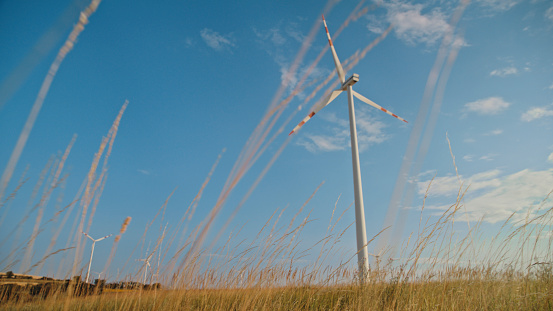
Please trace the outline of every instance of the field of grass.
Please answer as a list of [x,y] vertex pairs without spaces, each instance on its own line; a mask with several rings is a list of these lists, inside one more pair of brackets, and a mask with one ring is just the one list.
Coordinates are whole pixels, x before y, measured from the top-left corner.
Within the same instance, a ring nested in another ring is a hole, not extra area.
[[[80,296],[69,295],[69,291],[54,291],[45,298],[27,295],[16,299],[1,298],[0,310],[46,310],[549,310],[553,309],[553,272],[548,248],[544,248],[542,236],[550,226],[553,208],[540,209],[538,216],[513,225],[506,222],[494,241],[475,251],[467,250],[475,247],[477,231],[469,232],[465,238],[453,241],[452,223],[456,213],[461,207],[462,196],[439,219],[421,222],[420,234],[401,251],[406,260],[397,265],[391,258],[386,263],[377,261],[373,264],[366,283],[360,285],[355,266],[348,262],[338,267],[321,267],[314,263],[300,269],[291,262],[284,263],[275,258],[282,257],[290,232],[299,233],[303,225],[268,240],[264,237],[256,242],[265,245],[260,259],[253,261],[242,253],[230,256],[237,259],[231,267],[225,267],[222,263],[202,262],[200,255],[178,271],[178,276],[170,280],[162,279],[163,289],[107,290],[100,294]],[[468,252],[473,259],[478,252],[478,263],[467,263],[463,260]],[[341,234],[330,231],[327,241]],[[551,245],[551,238],[547,236],[545,245]],[[334,255],[321,252],[320,258]],[[423,260],[423,254],[435,260]],[[206,269],[198,268],[207,263]],[[518,251],[513,252],[512,247],[517,247]],[[432,245],[442,245],[439,249]],[[220,253],[228,251],[223,248]]]
[[53,296],[43,300],[36,299],[25,302],[8,302],[0,305],[1,310],[185,310],[551,310],[553,306],[553,281],[549,275],[537,279],[519,278],[494,280],[478,279],[463,281],[442,281],[419,283],[391,283],[369,284],[364,286],[292,287],[275,288],[178,290],[138,291],[122,293],[107,292],[101,295],[86,297],[69,298],[65,295]]

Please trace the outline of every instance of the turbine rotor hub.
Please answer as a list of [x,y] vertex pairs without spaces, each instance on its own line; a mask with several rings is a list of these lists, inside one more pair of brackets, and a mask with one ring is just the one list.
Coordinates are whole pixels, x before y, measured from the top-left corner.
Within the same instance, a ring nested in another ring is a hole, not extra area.
[[354,84],[359,81],[359,75],[354,73],[354,74],[347,79],[342,85],[341,88],[342,90],[346,90],[348,86],[352,86]]

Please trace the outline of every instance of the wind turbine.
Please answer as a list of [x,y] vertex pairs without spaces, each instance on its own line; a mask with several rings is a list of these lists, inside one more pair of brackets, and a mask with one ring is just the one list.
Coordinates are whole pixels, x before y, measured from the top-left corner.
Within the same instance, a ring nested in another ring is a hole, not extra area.
[[98,275],[98,279],[102,278],[101,277],[101,274],[104,272],[92,272]]
[[291,131],[289,135],[293,134],[318,112],[332,102],[342,91],[347,91],[348,97],[349,116],[351,143],[355,205],[357,250],[360,280],[364,282],[369,270],[368,253],[366,231],[363,198],[358,147],[354,105],[353,96],[366,103],[398,119],[407,123],[407,121],[380,106],[356,92],[352,89],[352,85],[359,81],[359,76],[355,73],[346,80],[344,71],[337,55],[323,15],[322,17],[336,69],[341,85],[339,89],[335,90],[327,97],[314,107],[313,111],[306,117]]
[[90,259],[88,269],[86,278],[85,282],[88,283],[89,276],[90,272],[91,264],[93,256],[94,249],[95,247],[95,243],[102,240],[112,236],[112,234],[108,235],[96,240],[86,233],[82,232],[84,235],[93,241],[92,246]]
[[143,259],[137,259],[137,261],[144,261],[146,264],[144,276],[143,281],[144,286],[146,283],[146,278],[148,267],[150,267],[150,263],[149,261],[152,256],[153,256],[154,252],[152,252],[147,258]]

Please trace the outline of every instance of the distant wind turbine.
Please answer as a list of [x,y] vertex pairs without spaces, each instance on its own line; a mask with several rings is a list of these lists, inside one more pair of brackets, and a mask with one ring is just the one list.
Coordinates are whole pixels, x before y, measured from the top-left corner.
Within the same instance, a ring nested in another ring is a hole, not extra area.
[[143,279],[143,283],[145,286],[146,282],[146,279],[148,267],[150,267],[150,263],[149,261],[151,257],[152,257],[155,252],[152,252],[147,258],[143,259],[139,259],[136,261],[144,261],[146,264],[145,271]]
[[86,233],[82,232],[84,235],[93,241],[92,246],[90,259],[88,269],[86,278],[85,282],[88,283],[89,276],[90,272],[92,259],[95,246],[95,243],[102,240],[112,236],[112,234],[103,237],[99,239],[95,240],[89,235]]
[[289,135],[293,134],[318,112],[329,104],[343,91],[347,91],[348,95],[349,118],[351,142],[354,189],[355,203],[356,232],[358,256],[359,273],[360,279],[364,282],[368,274],[369,269],[368,254],[366,231],[363,198],[358,147],[356,125],[354,107],[353,96],[366,103],[398,119],[407,123],[407,121],[380,106],[356,92],[352,90],[352,85],[359,81],[359,76],[355,73],[346,80],[344,71],[335,50],[323,15],[323,20],[336,69],[341,85],[339,89],[335,90],[327,97],[314,107],[313,111],[306,117],[291,131]]

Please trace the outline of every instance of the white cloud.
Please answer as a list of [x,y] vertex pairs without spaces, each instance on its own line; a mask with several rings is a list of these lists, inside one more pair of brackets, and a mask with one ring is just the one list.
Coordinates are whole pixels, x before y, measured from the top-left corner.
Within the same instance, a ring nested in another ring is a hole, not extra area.
[[489,161],[493,161],[494,160],[493,158],[497,155],[493,154],[487,154],[489,155],[484,155],[479,158],[479,160]]
[[[304,147],[309,151],[314,153],[319,152],[323,152],[343,150],[349,148],[350,144],[349,120],[337,117],[335,113],[320,114],[320,118],[331,125],[325,129],[325,133],[316,133],[318,134],[307,133],[300,139],[298,140],[297,144]],[[369,114],[369,108],[365,108],[361,105],[356,111],[356,119],[359,151],[362,152],[368,149],[372,145],[381,143],[388,139],[388,135],[385,134],[383,130],[386,126],[383,122],[377,120]]]
[[[413,4],[394,0],[389,2],[383,2],[382,5],[387,8],[388,12],[386,19],[386,23],[392,23],[397,37],[409,44],[424,43],[431,45],[441,38],[445,32],[449,30],[450,26],[447,21],[447,17],[438,7],[428,12],[423,13],[424,6],[421,4]],[[382,33],[386,27],[384,26],[385,22],[383,20],[379,20],[374,16],[370,16],[371,20],[368,26],[369,31],[376,33]]]
[[545,17],[551,21],[553,21],[553,6],[551,6],[547,11],[546,9],[545,16]]
[[280,29],[276,27],[270,29],[266,31],[257,30],[256,28],[253,28],[253,30],[258,39],[265,41],[266,40],[270,41],[270,42],[276,46],[280,46],[286,43],[286,40],[281,33]]
[[[474,175],[466,180],[463,186],[470,186],[464,198],[464,206],[462,210],[466,210],[468,219],[474,221],[484,217],[483,222],[495,223],[506,220],[512,213],[517,212],[513,220],[520,219],[529,209],[534,208],[542,201],[551,190],[553,183],[553,169],[541,171],[524,170],[508,175],[500,176],[500,170],[493,170]],[[456,176],[435,177],[429,192],[430,195],[455,198],[460,188]],[[430,180],[418,182],[419,194],[423,194]],[[449,205],[427,206],[428,209],[446,209]],[[461,175],[461,180],[465,180]]]
[[549,90],[553,90],[553,82],[548,88]]
[[[477,158],[478,160],[485,161],[493,161],[495,156],[498,156],[495,154],[487,154],[489,155],[484,155]],[[463,156],[463,160],[468,161],[466,162],[471,162],[476,159],[477,156],[470,154],[466,154],[468,155]]]
[[510,75],[517,74],[518,72],[517,68],[513,67],[505,67],[507,68],[497,69],[490,72],[490,76],[494,76],[503,77]]
[[472,143],[476,142],[476,140],[472,138],[467,138],[463,140],[463,142],[468,143]]
[[289,73],[289,69],[287,65],[281,64],[280,70],[281,74],[281,82],[284,86],[289,87],[291,88],[295,86],[298,81],[297,75],[290,72]]
[[481,4],[482,6],[487,7],[495,11],[506,11],[510,9],[521,1],[522,0],[478,0],[477,2]]
[[470,112],[475,112],[481,115],[492,115],[497,114],[502,111],[508,108],[511,104],[505,101],[500,97],[491,97],[479,100],[465,104],[466,110]]
[[305,35],[301,33],[299,29],[299,25],[295,22],[291,22],[285,27],[285,31],[287,35],[295,40],[299,43],[303,43],[304,40],[305,42]]
[[548,156],[547,160],[552,163],[553,163],[553,153],[552,153]]
[[324,152],[341,150],[345,149],[344,141],[343,141],[342,137],[336,137],[324,135],[318,135],[306,134],[306,138],[309,140],[300,140],[297,144],[304,147],[309,151],[313,153],[320,152]]
[[534,107],[522,114],[521,119],[522,120],[528,122],[545,117],[549,117],[553,116],[553,109],[548,107],[549,106],[546,106],[542,107]]
[[185,40],[185,44],[186,48],[189,48],[195,45],[195,43],[191,38],[187,37]]
[[145,175],[150,175],[151,173],[150,171],[142,169],[137,169],[138,172]]
[[208,46],[218,51],[223,51],[221,50],[229,49],[236,46],[233,39],[232,34],[224,35],[219,34],[219,33],[205,27],[200,33],[201,37]]
[[[435,177],[430,186],[429,195],[436,196],[449,196],[456,191],[460,190],[460,184],[457,176],[448,176],[444,177]],[[418,193],[422,195],[426,193],[430,182],[430,180],[419,182],[417,184],[418,189]]]
[[[280,71],[281,83],[291,92],[297,84],[299,80],[304,74],[309,73],[306,84],[313,79],[318,79],[322,75],[328,75],[328,72],[324,72],[319,68],[314,68],[309,72],[307,72],[308,67],[299,66],[295,72],[290,72],[290,68],[293,61],[292,56],[289,52],[291,50],[296,50],[300,44],[304,42],[305,36],[298,30],[300,26],[295,22],[280,22],[268,30],[251,28],[255,35],[257,45],[269,55],[278,66]],[[297,95],[301,98],[303,95],[301,92]]]
[[499,129],[495,129],[497,130],[493,130],[489,132],[482,134],[485,136],[494,136],[499,135],[503,133],[503,130]]
[[[486,188],[499,186],[499,181],[496,177],[500,174],[500,170],[492,170],[477,174],[476,174],[466,180],[464,180],[462,175],[458,176],[435,177],[432,183],[429,191],[429,195],[438,196],[448,196],[457,195],[460,189],[462,183],[464,188],[470,185],[470,189],[474,191]],[[418,193],[423,195],[428,187],[430,180],[418,183]]]

